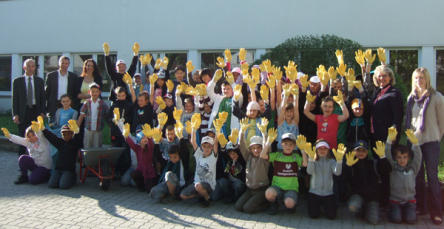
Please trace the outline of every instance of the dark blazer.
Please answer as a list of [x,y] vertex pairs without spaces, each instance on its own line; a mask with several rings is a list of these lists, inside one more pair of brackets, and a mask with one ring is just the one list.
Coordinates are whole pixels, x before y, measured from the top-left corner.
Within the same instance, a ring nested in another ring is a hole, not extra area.
[[[123,81],[123,74],[120,73],[116,71],[115,64],[112,63],[110,58],[109,56],[105,56],[105,64],[107,71],[107,72],[111,79],[111,84],[112,82],[109,100],[113,102],[117,100],[116,95],[114,91],[116,88],[120,86],[126,88],[126,84]],[[135,73],[138,60],[138,56],[134,56],[132,60],[131,64],[127,72],[132,77],[133,77]],[[130,93],[127,93],[127,100],[131,102],[131,98]]]
[[[15,78],[13,82],[12,95],[12,116],[18,115],[21,121],[25,120],[26,113],[27,99],[27,89],[25,80],[25,76]],[[45,106],[46,100],[44,86],[44,81],[41,77],[33,76],[34,84],[34,95],[36,103],[37,112],[38,114],[45,113]]]
[[[47,74],[45,86],[46,99],[46,103],[48,115],[50,117],[54,116],[57,109],[58,97],[58,71],[54,71]],[[67,94],[71,97],[72,103],[72,107],[75,108],[78,106],[78,96],[79,90],[77,86],[79,80],[77,75],[72,72],[68,72],[68,77]]]

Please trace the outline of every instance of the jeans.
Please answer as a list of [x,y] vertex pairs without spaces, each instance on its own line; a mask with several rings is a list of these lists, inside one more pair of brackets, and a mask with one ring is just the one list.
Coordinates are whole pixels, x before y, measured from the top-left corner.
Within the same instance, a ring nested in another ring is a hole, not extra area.
[[415,203],[408,202],[403,204],[397,203],[390,203],[389,220],[394,223],[401,223],[403,219],[404,219],[407,223],[412,224],[416,222],[416,203]]
[[226,178],[224,177],[219,179],[218,178],[217,183],[215,189],[211,196],[211,199],[215,201],[223,199],[228,202],[232,202],[237,200],[244,192],[246,187],[244,183],[240,180],[235,178]]
[[34,160],[31,156],[27,155],[21,155],[18,160],[18,164],[20,168],[22,175],[28,177],[28,170],[32,172],[29,176],[29,183],[34,185],[43,183],[47,182],[50,176],[50,170],[44,167],[36,165]]
[[121,180],[121,185],[124,186],[136,186],[135,182],[134,181],[131,177],[131,174],[135,169],[131,167],[122,175]]
[[[430,216],[442,216],[442,199],[440,186],[438,178],[438,165],[439,161],[440,147],[439,142],[429,142],[421,145],[422,156],[422,160],[420,169],[416,178],[416,198],[419,211],[425,211],[430,210]],[[425,169],[427,173],[428,189],[426,191],[425,175]],[[431,207],[428,209],[427,203],[428,205],[427,197],[430,198]],[[425,162],[425,168],[423,167]]]
[[68,189],[72,187],[76,182],[76,175],[74,171],[61,170],[57,170],[55,169],[53,170],[52,170],[50,178],[48,184],[49,187],[52,188]]
[[353,194],[350,198],[348,204],[349,210],[354,213],[362,213],[362,214],[369,223],[373,224],[377,224],[379,221],[379,203],[375,201],[369,201],[365,202],[360,195],[356,194]]

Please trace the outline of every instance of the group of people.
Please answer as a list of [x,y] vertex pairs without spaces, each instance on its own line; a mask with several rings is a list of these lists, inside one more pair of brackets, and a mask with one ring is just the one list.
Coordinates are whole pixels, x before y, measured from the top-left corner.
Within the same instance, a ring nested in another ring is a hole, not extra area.
[[[385,50],[380,48],[377,53],[381,65],[372,70],[376,55],[370,50],[357,50],[355,58],[362,71],[356,76],[353,68],[347,68],[341,50],[336,51],[339,66],[326,68],[321,64],[312,77],[297,71],[297,66],[292,60],[282,70],[267,60],[258,65],[248,66],[245,48],[239,51],[240,67],[231,68],[231,50],[225,50],[224,57],[217,58],[218,70],[195,70],[190,60],[185,66],[175,66],[170,77],[168,57],[153,59],[149,54],[139,55],[139,46],[136,42],[132,48],[134,56],[128,69],[124,60],[118,60],[114,65],[109,56],[109,44],[103,45],[108,75],[112,83],[109,104],[102,96],[102,80],[94,60],[86,60],[80,77],[68,71],[70,60],[63,55],[59,61],[59,70],[48,74],[45,81],[35,75],[35,62],[30,58],[23,63],[24,75],[13,81],[13,120],[18,125],[19,135],[10,134],[7,129],[2,128],[3,134],[13,142],[23,146],[18,161],[21,172],[15,184],[27,183],[36,184],[48,182],[50,188],[69,188],[76,183],[76,158],[81,148],[102,147],[104,125],[109,124],[112,145],[126,148],[114,166],[122,185],[136,187],[158,202],[168,202],[175,199],[197,199],[204,207],[217,200],[235,204],[236,210],[251,213],[267,210],[271,215],[281,211],[294,211],[300,198],[307,199],[308,215],[312,218],[318,218],[323,214],[330,219],[336,218],[338,202],[347,202],[349,210],[373,224],[380,222],[381,209],[387,209],[389,220],[396,223],[416,223],[417,215],[429,213],[434,224],[442,223],[442,204],[440,184],[437,176],[441,141],[444,131],[444,97],[431,87],[429,70],[421,67],[412,72],[412,88],[405,107],[400,91],[395,87],[395,75],[386,63]],[[407,146],[399,144],[400,135],[405,132],[408,140]],[[143,70],[135,73],[139,61]]]

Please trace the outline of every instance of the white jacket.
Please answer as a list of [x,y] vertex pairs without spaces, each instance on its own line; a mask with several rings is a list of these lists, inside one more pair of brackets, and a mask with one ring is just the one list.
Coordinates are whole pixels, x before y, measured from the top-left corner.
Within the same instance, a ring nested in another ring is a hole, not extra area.
[[50,146],[48,141],[43,135],[41,131],[40,131],[36,133],[36,135],[38,137],[38,141],[34,143],[29,142],[27,139],[16,135],[11,134],[10,141],[16,144],[22,145],[22,146],[26,147],[28,151],[30,156],[34,159],[35,164],[38,166],[44,167],[48,169],[52,169],[52,158],[50,154]]

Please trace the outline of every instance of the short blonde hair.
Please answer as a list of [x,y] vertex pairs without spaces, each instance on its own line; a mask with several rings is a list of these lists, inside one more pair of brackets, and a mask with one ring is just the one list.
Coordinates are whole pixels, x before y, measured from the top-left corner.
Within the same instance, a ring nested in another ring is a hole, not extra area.
[[391,68],[390,68],[386,65],[380,65],[376,67],[374,71],[373,82],[376,87],[378,87],[379,86],[377,80],[377,78],[381,72],[388,74],[391,79],[390,81],[390,85],[394,86],[396,82],[394,74]]
[[412,74],[411,83],[412,85],[411,94],[415,94],[417,89],[414,82],[415,82],[415,75],[417,74],[421,74],[424,76],[426,83],[426,90],[431,91],[433,91],[434,90],[431,85],[431,77],[430,73],[427,68],[423,67],[419,67],[414,70]]

